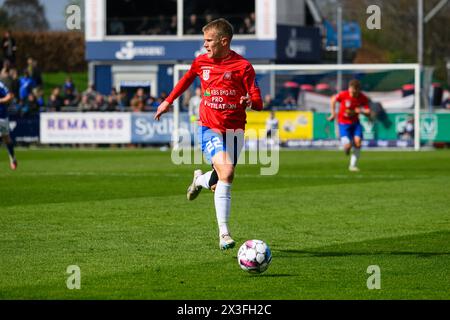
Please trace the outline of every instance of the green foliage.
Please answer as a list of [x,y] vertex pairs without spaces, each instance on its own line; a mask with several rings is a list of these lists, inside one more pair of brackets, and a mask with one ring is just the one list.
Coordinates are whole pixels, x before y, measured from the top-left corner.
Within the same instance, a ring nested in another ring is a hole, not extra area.
[[9,17],[6,11],[2,8],[0,8],[0,29],[6,29],[10,28],[11,24],[10,18]]
[[3,5],[3,9],[7,14],[12,24],[10,27],[16,30],[43,31],[48,29],[49,25],[47,20],[45,16],[45,10],[44,5],[40,4],[38,0],[6,0]]
[[[279,174],[275,176],[260,176],[258,165],[238,165],[233,190],[231,229],[239,245],[247,239],[260,238],[272,247],[273,261],[267,272],[256,277],[241,271],[236,260],[237,248],[227,252],[219,251],[212,193],[205,189],[193,203],[186,200],[185,191],[191,180],[194,165],[174,166],[170,160],[170,153],[150,150],[62,150],[18,150],[19,168],[15,173],[9,170],[5,151],[0,160],[0,209],[0,271],[0,299],[449,299],[450,231],[450,172],[449,151],[431,152],[363,152],[360,165],[362,172],[356,174],[347,172],[348,159],[340,152],[321,151],[301,152],[295,151],[281,152]],[[70,264],[81,267],[81,290],[68,290],[66,269]],[[369,265],[378,265],[381,270],[381,290],[367,290],[366,283],[369,276],[366,271]],[[202,165],[207,171],[211,166]]]

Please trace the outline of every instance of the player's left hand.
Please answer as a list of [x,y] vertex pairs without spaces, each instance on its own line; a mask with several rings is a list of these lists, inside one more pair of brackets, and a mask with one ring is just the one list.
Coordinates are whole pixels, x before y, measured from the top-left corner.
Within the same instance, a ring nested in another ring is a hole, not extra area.
[[248,96],[242,96],[240,99],[240,103],[243,107],[248,108],[246,107],[251,107],[251,100],[250,96],[246,95]]
[[170,105],[167,101],[163,101],[159,106],[157,109],[157,111],[154,117],[155,120],[159,121],[162,114],[167,113],[169,111]]

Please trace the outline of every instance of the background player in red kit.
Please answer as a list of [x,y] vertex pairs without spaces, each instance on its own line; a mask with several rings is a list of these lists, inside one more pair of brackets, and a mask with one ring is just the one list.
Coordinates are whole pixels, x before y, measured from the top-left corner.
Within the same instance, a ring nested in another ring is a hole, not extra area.
[[[204,47],[208,53],[199,56],[194,60],[189,71],[185,74],[165,101],[161,103],[155,115],[156,121],[169,110],[170,105],[190,86],[196,77],[200,77],[203,96],[200,107],[200,126],[199,134],[202,150],[208,160],[212,162],[213,170],[204,173],[200,170],[194,170],[194,179],[187,192],[187,199],[194,200],[203,188],[211,189],[215,187],[214,200],[219,231],[219,246],[223,250],[235,247],[235,242],[231,237],[228,225],[231,205],[231,187],[234,176],[235,167],[243,141],[235,142],[235,138],[231,139],[232,149],[227,141],[227,137],[230,130],[244,132],[246,120],[246,108],[250,107],[255,110],[261,110],[263,105],[260,90],[257,85],[255,72],[252,66],[247,60],[230,49],[230,45],[233,34],[233,27],[226,19],[217,19],[204,26],[202,30],[204,34]],[[243,139],[243,134],[239,134],[238,140]]]
[[351,156],[349,170],[352,171],[359,171],[357,164],[360,154],[361,144],[363,137],[363,131],[359,119],[359,114],[362,113],[367,116],[370,116],[369,99],[361,92],[360,83],[358,80],[350,80],[348,90],[342,91],[331,99],[331,114],[328,120],[333,121],[336,116],[335,110],[336,102],[340,102],[338,117],[339,131],[341,140],[346,154],[350,154],[351,149],[353,145],[353,153]]

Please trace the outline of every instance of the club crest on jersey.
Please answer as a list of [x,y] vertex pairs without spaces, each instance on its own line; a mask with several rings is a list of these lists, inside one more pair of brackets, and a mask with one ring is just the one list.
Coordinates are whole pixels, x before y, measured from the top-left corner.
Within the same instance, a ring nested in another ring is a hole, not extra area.
[[230,72],[225,72],[223,78],[225,80],[231,80],[232,76],[232,73]]
[[347,100],[346,100],[345,104],[348,109],[351,105],[351,101]]
[[209,81],[210,75],[210,70],[206,69],[203,70],[203,76],[202,74],[203,80],[207,81],[208,79]]

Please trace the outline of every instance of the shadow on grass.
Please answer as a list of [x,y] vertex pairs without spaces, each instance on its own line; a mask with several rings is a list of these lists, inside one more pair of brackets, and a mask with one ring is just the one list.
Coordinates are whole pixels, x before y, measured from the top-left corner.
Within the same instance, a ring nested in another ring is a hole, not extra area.
[[421,258],[426,258],[444,256],[450,256],[450,231],[439,231],[436,232],[389,238],[377,239],[367,241],[346,243],[338,245],[304,249],[278,249],[272,248],[273,254],[278,257],[291,257],[295,255],[302,257],[336,257],[359,256],[372,256],[376,255],[399,256],[415,256]]
[[262,277],[275,278],[292,277],[296,277],[299,275],[291,274],[275,274],[266,273],[258,275]]

